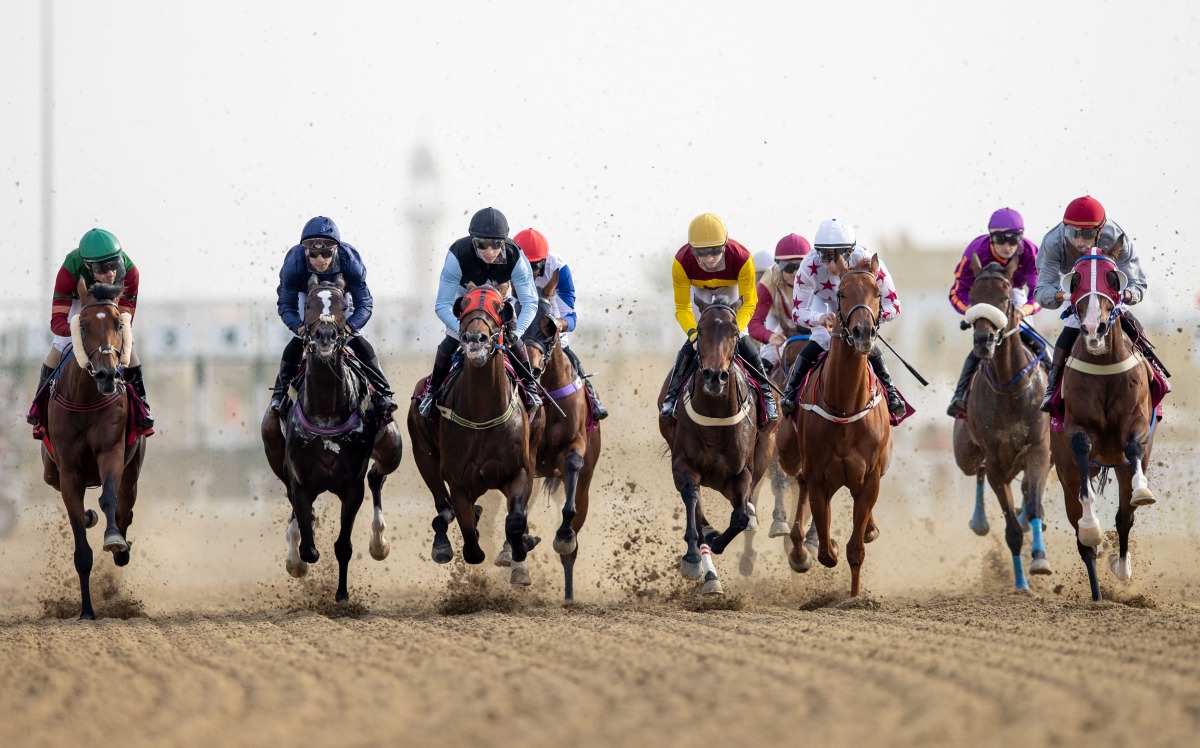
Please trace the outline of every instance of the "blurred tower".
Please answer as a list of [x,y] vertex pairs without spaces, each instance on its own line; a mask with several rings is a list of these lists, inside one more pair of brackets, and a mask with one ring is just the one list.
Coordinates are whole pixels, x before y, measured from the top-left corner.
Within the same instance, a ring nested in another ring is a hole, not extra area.
[[398,209],[400,220],[409,238],[409,245],[401,254],[407,257],[408,281],[404,286],[406,299],[422,306],[432,303],[431,289],[435,286],[444,256],[445,242],[437,240],[438,226],[443,215],[441,204],[441,182],[434,155],[428,145],[419,145],[414,148],[409,166],[407,202]]

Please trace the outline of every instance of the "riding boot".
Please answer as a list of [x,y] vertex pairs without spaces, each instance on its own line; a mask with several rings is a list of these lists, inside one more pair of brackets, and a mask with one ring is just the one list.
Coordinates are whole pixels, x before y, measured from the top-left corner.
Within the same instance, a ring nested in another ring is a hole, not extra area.
[[303,351],[303,344],[299,338],[293,338],[285,348],[282,355],[275,385],[269,407],[269,411],[273,414],[278,415],[288,386],[297,373],[299,368]]
[[790,415],[795,411],[798,391],[805,377],[814,367],[822,349],[818,343],[810,341],[801,352],[792,367],[785,387],[785,391],[780,403],[780,408],[784,415]]
[[124,367],[124,377],[126,382],[131,385],[141,401],[146,411],[145,415],[136,423],[137,427],[141,429],[150,429],[154,424],[154,419],[149,406],[146,395],[143,378],[142,365],[134,367]]
[[979,357],[971,350],[967,356],[960,374],[951,403],[947,410],[947,415],[953,417],[965,413],[967,391],[969,383],[980,363]]
[[431,418],[436,412],[435,406],[437,394],[450,370],[452,358],[448,355],[444,355],[440,349],[435,356],[434,366],[425,392],[418,406],[418,411],[424,418]]
[[1020,339],[1047,370],[1049,369],[1049,363],[1048,358],[1045,354],[1045,345],[1041,339],[1022,327],[1019,333]]
[[679,392],[696,359],[696,352],[690,338],[681,348],[677,355],[672,374],[660,412],[661,417],[674,417]]
[[571,362],[577,375],[583,381],[586,392],[593,406],[593,414],[597,421],[605,419],[608,415],[608,412],[599,401],[596,391],[588,376],[584,371],[578,357],[570,347],[564,347],[563,350]]
[[884,361],[881,350],[874,348],[868,356],[869,363],[886,392],[888,410],[893,415],[898,417],[904,415],[906,411],[905,403],[900,397],[894,385],[890,374]]
[[759,383],[763,394],[764,414],[768,421],[777,421],[779,416],[771,384],[765,373],[763,364],[758,349],[752,344],[751,339],[747,334],[738,338],[737,353],[747,365],[751,376]]
[[526,347],[511,329],[506,331],[506,351],[521,381],[525,396],[527,411],[531,414],[543,405],[539,392],[540,386],[532,371]]
[[377,402],[383,413],[388,414],[393,413],[398,407],[392,398],[393,393],[376,356],[368,361],[362,361],[375,391]]
[[[35,390],[34,401],[36,402],[48,380],[55,370],[54,368],[43,364],[40,371],[38,384]],[[38,420],[31,413],[27,415],[27,423],[33,426],[38,426]]]
[[1056,346],[1053,353],[1053,360],[1048,375],[1047,387],[1040,408],[1042,412],[1049,412],[1049,405],[1065,367],[1065,361],[1069,354],[1069,349]]

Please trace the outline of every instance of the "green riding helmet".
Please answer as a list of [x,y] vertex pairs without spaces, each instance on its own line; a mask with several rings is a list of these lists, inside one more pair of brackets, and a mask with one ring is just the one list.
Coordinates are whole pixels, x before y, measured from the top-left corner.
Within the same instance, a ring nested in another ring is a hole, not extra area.
[[120,242],[111,232],[97,228],[93,228],[83,235],[78,248],[82,259],[89,263],[97,263],[114,259],[120,256],[122,250]]

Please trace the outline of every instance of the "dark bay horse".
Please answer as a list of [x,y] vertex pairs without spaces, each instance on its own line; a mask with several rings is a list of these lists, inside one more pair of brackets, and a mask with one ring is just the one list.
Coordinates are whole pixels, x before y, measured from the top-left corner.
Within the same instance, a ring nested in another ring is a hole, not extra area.
[[340,571],[335,599],[339,602],[348,600],[347,571],[353,552],[351,539],[354,522],[365,496],[364,477],[371,488],[374,507],[370,551],[373,558],[383,560],[390,550],[385,534],[380,493],[387,476],[398,468],[403,454],[399,425],[384,418],[371,399],[367,382],[348,362],[345,285],[340,275],[333,282],[319,283],[314,274],[309,281],[304,311],[305,375],[284,423],[268,409],[261,423],[262,442],[272,470],[285,486],[293,510],[285,536],[289,548],[284,566],[293,577],[305,576],[309,564],[320,559],[313,535],[313,505],[318,495],[329,491],[341,500],[341,529],[334,548]]
[[1115,306],[1128,281],[1114,264],[1124,250],[1123,236],[1108,253],[1082,256],[1063,284],[1082,326],[1062,376],[1061,391],[1063,431],[1051,433],[1051,449],[1063,493],[1068,520],[1076,530],[1078,551],[1086,567],[1093,600],[1102,600],[1096,572],[1096,549],[1103,541],[1103,531],[1093,507],[1097,490],[1090,479],[1098,475],[1101,487],[1110,471],[1115,471],[1119,490],[1119,507],[1115,517],[1120,552],[1110,560],[1112,571],[1120,581],[1129,581],[1133,573],[1128,541],[1136,509],[1156,502],[1146,477],[1153,441],[1155,415],[1150,384],[1156,379],[1152,367],[1136,349],[1122,327]]
[[465,360],[438,410],[440,417],[427,419],[416,409],[426,381],[418,381],[408,416],[408,427],[419,472],[433,496],[437,515],[432,523],[435,534],[431,557],[438,563],[448,563],[454,555],[447,533],[450,520],[456,518],[463,538],[463,559],[470,564],[480,564],[486,556],[478,541],[477,522],[480,510],[475,503],[487,490],[498,489],[507,497],[506,538],[512,549],[510,583],[525,586],[532,582],[527,567],[527,504],[534,469],[529,444],[529,418],[515,385],[506,372],[503,349],[506,324],[513,318],[513,308],[490,284],[472,288],[453,305],[459,324],[460,349]]
[[544,478],[544,490],[551,494],[563,486],[565,495],[561,522],[552,545],[563,565],[565,600],[573,600],[573,567],[578,554],[578,534],[587,518],[590,485],[601,450],[600,422],[589,423],[589,411],[586,392],[572,362],[560,345],[560,328],[548,301],[556,291],[557,279],[553,278],[541,292],[539,315],[526,333],[524,341],[532,368],[551,403],[540,409],[531,425],[530,448],[534,458],[535,477]]
[[[757,426],[759,405],[745,374],[735,361],[738,330],[736,315],[743,299],[729,300],[718,294],[711,303],[696,300],[700,311],[695,342],[699,369],[684,387],[676,417],[659,417],[659,428],[671,454],[673,479],[686,508],[685,539],[687,550],[681,561],[681,572],[687,579],[704,579],[703,594],[724,593],[709,552],[720,554],[735,537],[749,526],[748,503],[774,452],[776,421],[768,421],[761,429]],[[700,486],[719,491],[733,505],[729,527],[721,534],[709,525],[700,502]],[[669,374],[657,398],[660,409],[670,380]]]
[[[837,295],[838,307],[830,347],[822,365],[809,376],[801,392],[796,413],[796,428],[800,459],[801,500],[806,494],[818,534],[818,560],[828,568],[838,565],[839,546],[830,536],[830,501],[841,486],[850,489],[854,503],[852,535],[847,545],[847,558],[852,571],[851,596],[860,594],[860,571],[866,555],[865,545],[879,534],[871,516],[879,493],[881,479],[888,469],[892,453],[891,426],[882,387],[871,372],[867,357],[875,345],[881,314],[881,294],[876,280],[879,264],[878,254],[855,265],[842,276]],[[800,522],[792,524],[789,563],[796,572],[811,567]],[[798,505],[797,520],[802,515]]]
[[81,310],[71,321],[73,361],[64,362],[47,409],[47,433],[53,453],[43,444],[41,451],[45,482],[61,493],[74,537],[74,563],[81,585],[81,619],[95,619],[90,596],[90,575],[94,558],[85,531],[99,522],[96,512],[84,509],[85,487],[101,487],[99,505],[106,522],[102,549],[113,553],[114,564],[124,567],[130,560],[128,532],[137,495],[137,484],[145,453],[145,435],[128,440],[129,414],[125,383],[119,378],[118,367],[127,365],[133,348],[129,314],[121,312],[116,301],[123,287],[95,284],[80,298]]
[[1005,265],[993,261],[984,268],[977,257],[972,256],[972,268],[975,280],[969,295],[970,305],[965,314],[965,322],[974,326],[973,350],[982,361],[974,376],[965,419],[956,419],[953,430],[954,455],[959,468],[981,484],[985,475],[997,498],[1005,518],[1005,540],[1012,554],[1015,589],[1029,590],[1021,556],[1023,532],[1009,484],[1022,472],[1022,508],[1033,531],[1030,574],[1050,574],[1052,570],[1046,556],[1042,532],[1042,499],[1050,468],[1049,417],[1039,409],[1046,382],[1039,360],[1021,343],[1019,335],[1021,315],[1011,297],[1012,279],[1019,262],[1015,257]]

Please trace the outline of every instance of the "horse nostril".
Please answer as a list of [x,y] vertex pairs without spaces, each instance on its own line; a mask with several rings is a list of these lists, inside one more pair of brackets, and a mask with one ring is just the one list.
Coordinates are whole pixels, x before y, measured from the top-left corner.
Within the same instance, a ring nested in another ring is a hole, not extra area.
[[723,384],[727,382],[729,377],[728,372],[722,371],[719,377],[719,381]]

